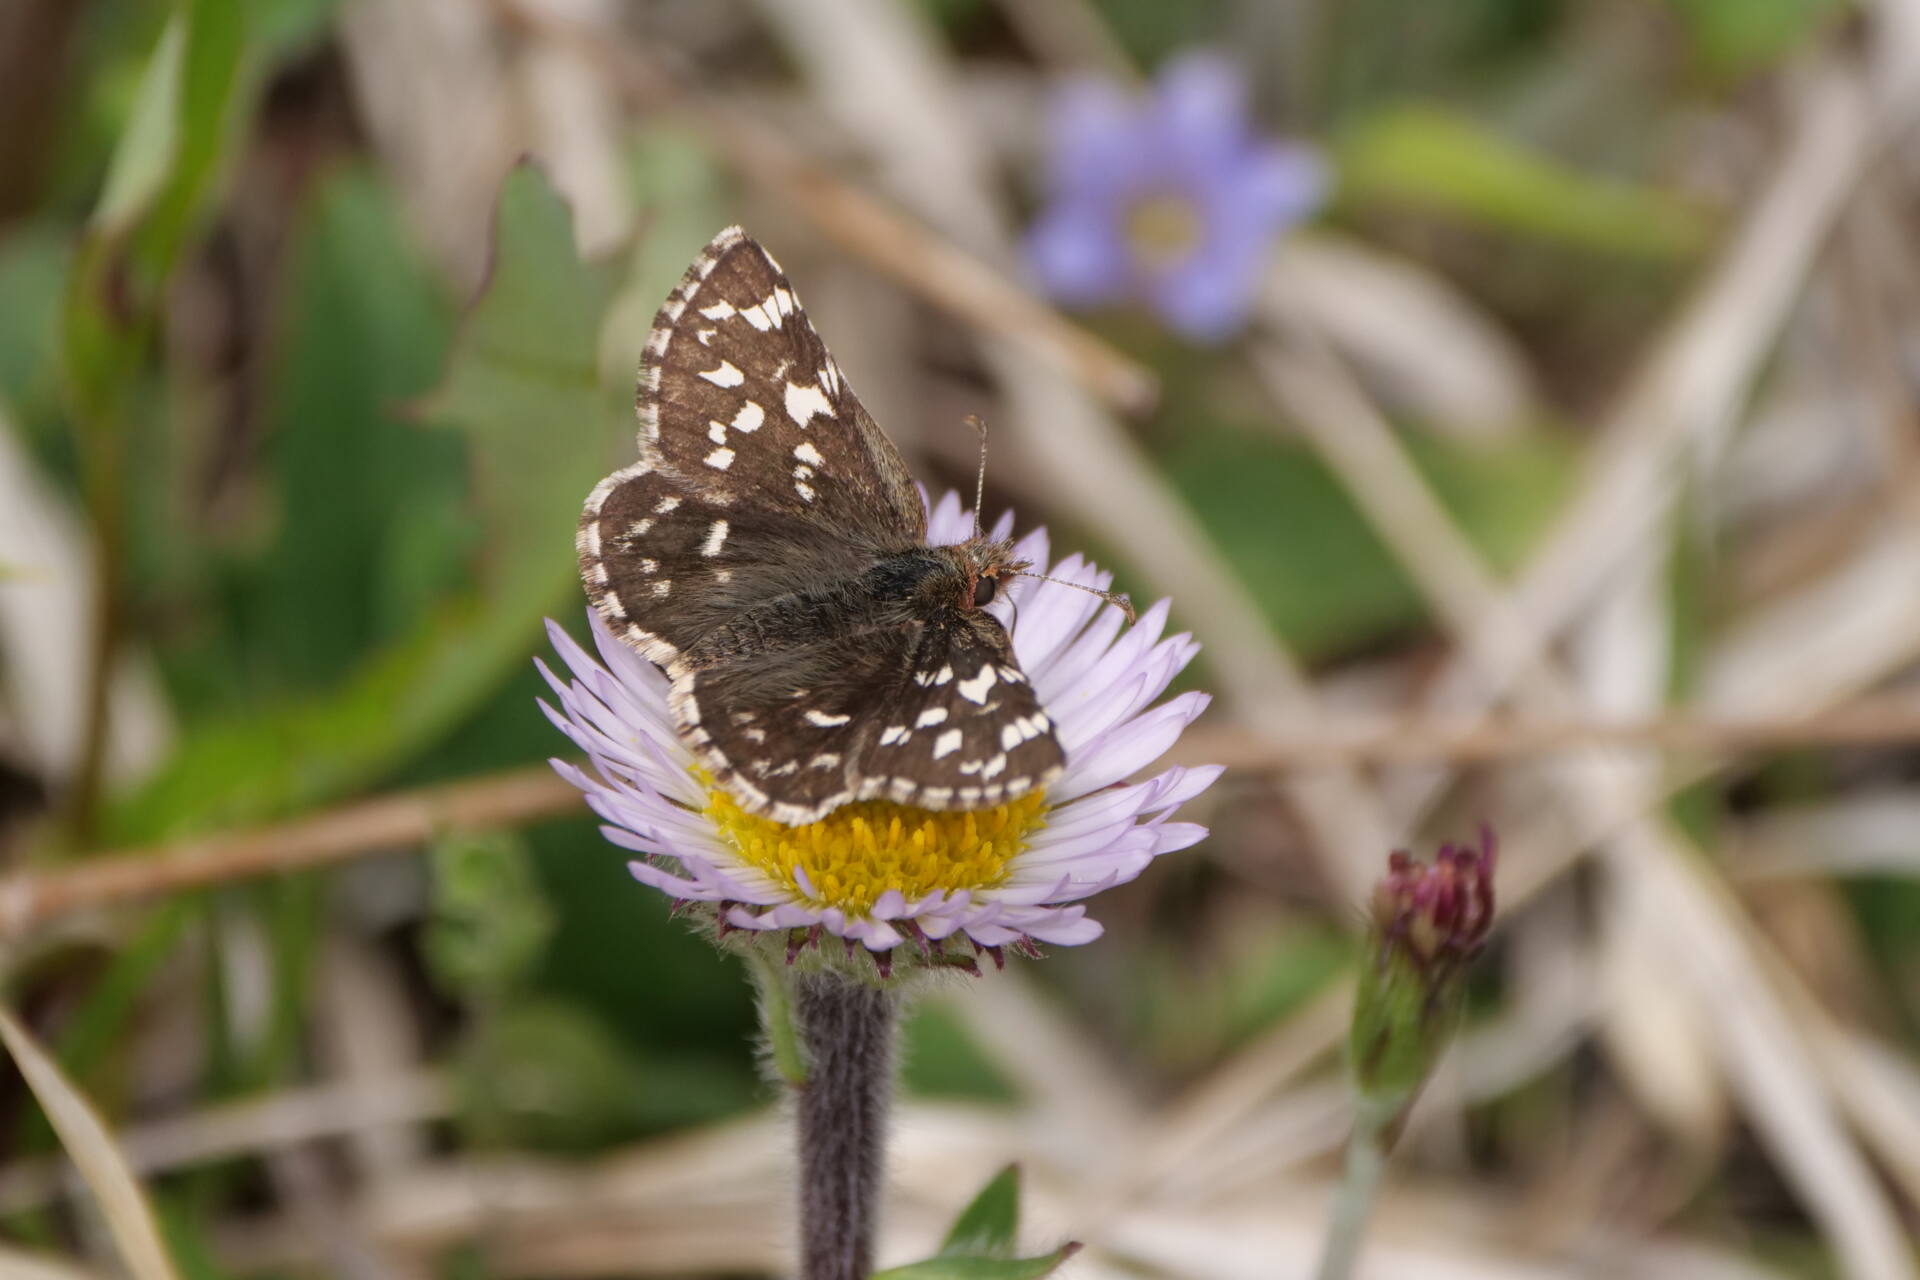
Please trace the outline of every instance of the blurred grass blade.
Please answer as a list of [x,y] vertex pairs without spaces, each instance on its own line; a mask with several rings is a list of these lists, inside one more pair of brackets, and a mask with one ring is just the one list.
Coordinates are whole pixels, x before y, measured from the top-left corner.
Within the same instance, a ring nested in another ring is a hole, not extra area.
[[1050,1274],[1082,1247],[1077,1243],[1069,1243],[1046,1255],[1021,1259],[1009,1259],[970,1257],[938,1257],[921,1262],[876,1273],[871,1280],[1035,1280]]
[[10,1280],[98,1280],[97,1273],[59,1259],[33,1253],[0,1243],[0,1275]]
[[37,1041],[6,1009],[0,1006],[0,1036],[62,1142],[66,1152],[99,1201],[109,1232],[134,1280],[178,1280],[162,1242],[155,1219],[138,1182],[100,1118]]
[[989,1181],[956,1219],[939,1252],[939,1258],[976,1257],[1003,1259],[1011,1257],[1018,1228],[1019,1213],[1020,1171],[1018,1164],[1009,1164]]
[[179,106],[181,95],[181,76],[187,36],[185,21],[178,15],[168,22],[143,74],[130,111],[127,126],[115,148],[93,220],[93,227],[108,238],[124,235],[138,222],[165,186],[179,148]]
[[1383,111],[1347,133],[1337,149],[1343,200],[1405,204],[1462,217],[1493,227],[1588,249],[1651,258],[1685,256],[1704,249],[1711,230],[1708,220],[1692,207],[1652,188],[1584,173],[1503,138],[1473,120],[1446,110],[1423,106],[1402,106]]

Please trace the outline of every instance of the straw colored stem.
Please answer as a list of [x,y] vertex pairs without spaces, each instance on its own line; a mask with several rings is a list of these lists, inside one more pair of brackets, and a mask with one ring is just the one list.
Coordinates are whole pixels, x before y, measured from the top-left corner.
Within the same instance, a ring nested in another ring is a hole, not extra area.
[[14,937],[63,914],[251,877],[313,868],[392,848],[418,844],[449,827],[480,828],[512,825],[573,812],[579,808],[579,792],[542,765],[397,794],[345,806],[312,817],[162,846],[104,852],[61,870],[16,873],[0,878],[0,938]]

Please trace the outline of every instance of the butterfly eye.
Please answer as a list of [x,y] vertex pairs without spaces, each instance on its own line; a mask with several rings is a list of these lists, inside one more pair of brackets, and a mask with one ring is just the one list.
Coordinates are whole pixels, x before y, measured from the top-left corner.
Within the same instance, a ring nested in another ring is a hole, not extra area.
[[997,583],[994,578],[983,576],[976,581],[973,593],[973,603],[975,607],[982,607],[992,602],[996,595]]

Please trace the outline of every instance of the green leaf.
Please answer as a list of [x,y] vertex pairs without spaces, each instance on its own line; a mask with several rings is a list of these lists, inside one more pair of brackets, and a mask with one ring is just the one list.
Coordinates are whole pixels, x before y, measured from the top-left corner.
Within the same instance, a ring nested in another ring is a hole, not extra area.
[[369,168],[341,167],[316,187],[299,221],[281,308],[275,319],[264,450],[275,497],[276,526],[235,592],[231,615],[242,634],[239,650],[207,654],[213,669],[201,677],[210,696],[241,707],[293,690],[336,687],[377,648],[406,635],[441,601],[470,586],[475,522],[467,495],[469,465],[462,441],[450,433],[423,431],[403,413],[404,401],[434,384],[444,365],[457,312],[436,276],[416,252],[394,193]]
[[480,1146],[585,1152],[635,1135],[647,1093],[664,1085],[649,1078],[607,1029],[587,1012],[561,1000],[521,998],[480,1018],[454,1055],[452,1076],[459,1118],[470,1138]]
[[1343,201],[1406,205],[1478,222],[1494,228],[1602,252],[1652,258],[1687,256],[1705,249],[1713,226],[1700,211],[1653,188],[1583,173],[1498,135],[1468,117],[1426,105],[1406,105],[1377,112],[1342,136],[1336,151]]
[[1078,1242],[1071,1242],[1048,1254],[1031,1258],[1011,1259],[967,1257],[938,1257],[921,1262],[876,1273],[871,1280],[1034,1280],[1049,1275],[1082,1247]]
[[940,1249],[938,1257],[1009,1258],[1013,1252],[1019,1219],[1020,1172],[1018,1164],[1009,1164],[989,1181],[956,1219]]
[[72,260],[72,243],[65,231],[50,221],[22,224],[0,237],[0,398],[18,418],[23,429],[35,419],[49,414],[57,407],[61,297]]
[[958,1215],[938,1254],[931,1259],[878,1273],[872,1280],[1027,1280],[1048,1275],[1082,1246],[1071,1241],[1049,1254],[1026,1258],[1012,1258],[1018,1228],[1020,1181],[1019,1165],[1011,1163],[996,1174]]
[[511,830],[479,833],[450,833],[436,842],[432,848],[433,908],[425,944],[427,960],[442,983],[472,999],[498,998],[529,974],[552,932],[555,921],[532,868],[525,841]]
[[581,261],[574,247],[569,210],[538,168],[524,162],[509,175],[501,191],[495,217],[495,253],[485,293],[465,321],[442,385],[417,407],[423,419],[461,431],[468,441],[487,518],[487,595],[523,613],[529,602],[554,605],[576,577],[573,537],[583,499],[606,471],[609,432],[600,387],[597,358],[602,318],[614,281]]
[[[521,167],[502,190],[491,288],[477,301],[428,412],[463,435],[481,486],[486,557],[479,588],[427,607],[395,638],[357,657],[372,624],[342,630],[339,610],[364,607],[384,538],[411,517],[410,494],[440,523],[435,436],[378,413],[375,403],[411,377],[410,353],[382,358],[378,337],[417,341],[433,329],[413,290],[390,288],[410,264],[382,250],[360,265],[342,260],[342,250],[383,246],[384,215],[361,181],[324,200],[320,262],[335,269],[306,276],[333,301],[308,318],[350,320],[369,344],[353,345],[320,325],[296,354],[291,394],[309,431],[279,439],[299,456],[281,473],[290,511],[310,535],[283,550],[312,572],[282,583],[292,598],[268,616],[331,635],[304,663],[310,677],[344,661],[349,669],[322,692],[257,700],[257,709],[194,728],[166,769],[116,812],[110,827],[120,840],[157,839],[208,825],[260,820],[318,804],[363,787],[448,731],[533,650],[544,615],[579,593],[571,536],[582,502],[603,472],[610,434],[594,361],[608,284],[577,259],[566,208],[532,167]],[[336,462],[330,449],[379,463],[325,487],[308,482]],[[326,405],[344,398],[358,411],[328,439]],[[339,281],[344,272],[378,285],[361,291]],[[380,489],[379,502],[363,506],[363,484]],[[338,563],[342,538],[360,554]],[[331,592],[317,607],[310,595],[321,586]]]
[[235,129],[237,93],[247,30],[243,0],[190,0],[166,26],[147,65],[126,126],[115,149],[99,201],[70,276],[64,337],[69,381],[83,425],[101,426],[119,416],[165,284]]
[[93,218],[94,229],[108,237],[126,235],[154,202],[167,181],[179,148],[181,79],[187,40],[186,20],[180,15],[168,22],[143,73],[126,126],[116,146]]
[[[567,209],[536,168],[522,165],[504,184],[495,221],[495,255],[489,283],[459,333],[438,388],[415,408],[440,431],[420,435],[461,442],[472,465],[482,513],[476,588],[417,611],[408,629],[365,653],[324,691],[252,699],[249,710],[193,728],[166,769],[112,816],[115,839],[149,840],[215,825],[257,821],[326,802],[394,771],[476,709],[537,644],[542,614],[572,614],[580,596],[572,537],[581,502],[605,472],[632,456],[631,363],[622,363],[617,393],[598,372],[613,278],[576,255]],[[671,164],[651,163],[643,171],[647,198],[681,220],[711,223],[710,168],[682,147]],[[390,390],[395,378],[377,351],[365,349],[315,364],[303,393],[316,405],[351,392],[357,407]],[[405,521],[448,527],[452,497],[404,465],[415,452],[402,442],[361,442],[408,482]],[[383,562],[390,600],[408,583],[437,582],[445,546],[429,528],[398,537],[408,564]],[[366,316],[369,336],[416,334],[421,325],[379,311],[382,287],[337,313]],[[326,534],[351,539],[363,558],[405,531],[383,525],[392,505],[373,513],[356,508],[350,520],[382,526]],[[361,273],[378,283],[407,265],[384,253]],[[366,577],[315,564],[335,586]],[[325,439],[315,436],[303,457],[323,466]],[[340,224],[350,231],[364,221],[350,204]],[[322,561],[336,549],[319,540],[310,550]],[[296,466],[282,483],[299,483]]]
[[[1427,614],[1416,592],[1372,528],[1327,468],[1305,447],[1276,440],[1265,427],[1236,430],[1202,418],[1177,422],[1177,445],[1166,454],[1167,473],[1288,642],[1310,659],[1330,656],[1424,624]],[[1565,440],[1544,433],[1491,444],[1467,444],[1412,430],[1403,441],[1439,495],[1495,568],[1513,567],[1547,524],[1576,472],[1576,456]]]
[[1685,27],[1702,62],[1713,74],[1734,78],[1762,69],[1793,50],[1807,47],[1820,25],[1836,20],[1849,8],[1838,0],[1667,0]]

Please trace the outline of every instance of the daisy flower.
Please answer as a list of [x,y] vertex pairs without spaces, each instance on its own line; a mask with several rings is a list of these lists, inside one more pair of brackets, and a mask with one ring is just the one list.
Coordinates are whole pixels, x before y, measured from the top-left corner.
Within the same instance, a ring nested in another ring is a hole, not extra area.
[[[708,915],[720,932],[788,933],[788,960],[828,935],[865,947],[884,974],[905,941],[935,962],[974,968],[973,954],[947,952],[946,943],[963,940],[1000,963],[1001,948],[1090,943],[1102,933],[1083,900],[1135,877],[1157,856],[1193,845],[1206,829],[1169,818],[1220,776],[1219,766],[1171,767],[1142,782],[1125,782],[1168,750],[1210,700],[1197,691],[1155,702],[1199,649],[1186,633],[1163,638],[1169,605],[1163,599],[1128,628],[1119,610],[1069,583],[1105,590],[1112,577],[1076,555],[1052,565],[1044,529],[1022,538],[1015,553],[1064,582],[1018,578],[990,608],[1010,630],[1014,651],[1052,720],[1066,756],[1066,771],[1051,787],[990,810],[938,813],[880,801],[849,803],[808,826],[787,826],[747,812],[707,777],[675,735],[664,674],[589,616],[597,659],[550,622],[551,641],[573,676],[567,681],[540,663],[559,705],[541,704],[552,722],[588,756],[589,770],[555,759],[554,768],[583,792],[608,841],[642,855],[629,864],[635,878]],[[972,532],[972,515],[951,492],[929,513],[929,543],[958,544]],[[1013,525],[1008,514],[993,535],[1004,538]]]

